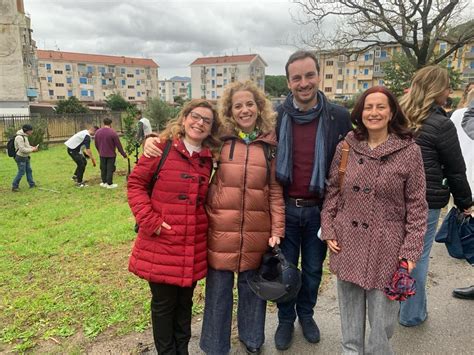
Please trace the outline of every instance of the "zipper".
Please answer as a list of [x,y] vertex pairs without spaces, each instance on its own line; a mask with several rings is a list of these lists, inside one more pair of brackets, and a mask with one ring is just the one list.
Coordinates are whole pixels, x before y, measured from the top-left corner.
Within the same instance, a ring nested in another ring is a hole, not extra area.
[[[240,234],[239,232],[240,238],[239,254],[238,265],[238,272],[240,272],[240,268],[242,252],[243,238],[243,228],[244,220],[245,202],[246,180],[247,171],[247,167],[249,151],[249,145],[245,144],[246,148],[246,152],[244,168],[243,185],[242,195],[241,206],[241,213]],[[232,148],[232,152],[233,154],[233,150]]]

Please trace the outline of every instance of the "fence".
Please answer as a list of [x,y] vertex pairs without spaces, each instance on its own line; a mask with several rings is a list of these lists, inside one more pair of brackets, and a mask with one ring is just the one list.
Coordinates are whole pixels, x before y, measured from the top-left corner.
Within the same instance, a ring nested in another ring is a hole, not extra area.
[[74,114],[29,115],[25,116],[14,115],[4,116],[0,116],[0,147],[4,147],[9,139],[8,135],[12,135],[25,124],[28,123],[35,127],[35,123],[43,126],[45,130],[44,139],[44,143],[60,142],[66,140],[77,132],[95,125],[100,127],[104,118],[109,117],[112,121],[112,127],[118,132],[123,132],[121,116],[121,112],[102,112],[100,113]]

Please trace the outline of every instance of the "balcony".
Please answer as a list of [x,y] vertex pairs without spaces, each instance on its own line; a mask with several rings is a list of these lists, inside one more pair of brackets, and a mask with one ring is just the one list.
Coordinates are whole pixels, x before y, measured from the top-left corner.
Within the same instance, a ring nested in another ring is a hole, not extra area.
[[474,59],[474,52],[470,51],[472,52],[465,52],[464,54],[464,58],[467,59]]
[[382,71],[374,71],[373,73],[373,77],[376,78],[381,78],[385,76],[385,73]]
[[389,57],[376,57],[374,63],[376,64],[383,63],[387,62],[391,60]]

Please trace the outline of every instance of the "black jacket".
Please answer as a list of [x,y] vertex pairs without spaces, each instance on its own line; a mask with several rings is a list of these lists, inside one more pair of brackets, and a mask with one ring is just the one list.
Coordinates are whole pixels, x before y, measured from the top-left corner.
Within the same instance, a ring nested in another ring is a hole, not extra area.
[[426,177],[426,198],[430,209],[439,209],[444,207],[448,203],[450,193],[453,194],[455,204],[458,208],[463,209],[469,208],[472,204],[472,197],[469,185],[466,176],[466,169],[455,127],[453,123],[446,115],[445,111],[437,106],[423,122],[421,127],[416,134],[416,142],[421,148]]

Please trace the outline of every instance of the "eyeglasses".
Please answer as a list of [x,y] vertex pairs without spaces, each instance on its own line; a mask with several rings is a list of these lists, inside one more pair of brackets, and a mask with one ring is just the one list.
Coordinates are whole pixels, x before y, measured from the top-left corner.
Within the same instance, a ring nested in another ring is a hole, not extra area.
[[195,112],[191,111],[189,115],[195,123],[196,123],[202,120],[203,124],[208,126],[212,125],[213,121],[213,119],[211,118],[205,117]]

